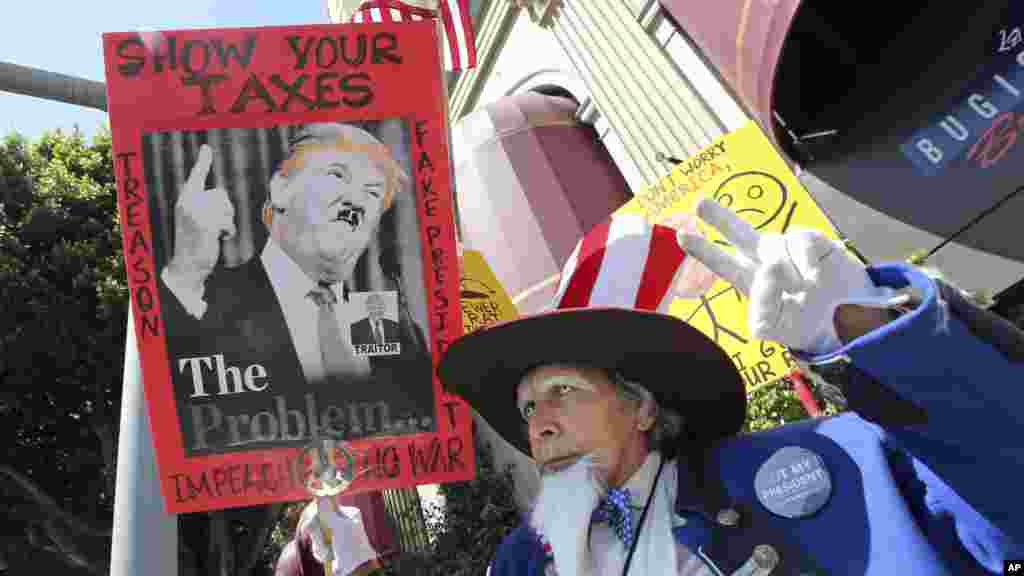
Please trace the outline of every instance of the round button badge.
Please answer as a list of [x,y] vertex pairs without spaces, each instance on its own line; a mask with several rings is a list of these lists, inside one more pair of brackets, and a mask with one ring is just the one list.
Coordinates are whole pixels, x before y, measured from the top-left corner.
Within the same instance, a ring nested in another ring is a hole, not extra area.
[[780,449],[761,465],[755,477],[755,488],[758,501],[774,514],[790,519],[808,517],[819,511],[828,501],[832,492],[832,487],[830,475],[821,458],[812,451],[797,446],[788,446]]

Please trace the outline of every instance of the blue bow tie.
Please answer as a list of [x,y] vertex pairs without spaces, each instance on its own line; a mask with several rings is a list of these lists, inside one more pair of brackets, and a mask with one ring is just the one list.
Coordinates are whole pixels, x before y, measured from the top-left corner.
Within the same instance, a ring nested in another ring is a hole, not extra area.
[[631,501],[629,488],[612,488],[608,492],[604,500],[602,500],[592,517],[593,522],[607,522],[616,535],[623,543],[626,548],[630,547],[635,535],[634,530],[633,511],[630,505]]

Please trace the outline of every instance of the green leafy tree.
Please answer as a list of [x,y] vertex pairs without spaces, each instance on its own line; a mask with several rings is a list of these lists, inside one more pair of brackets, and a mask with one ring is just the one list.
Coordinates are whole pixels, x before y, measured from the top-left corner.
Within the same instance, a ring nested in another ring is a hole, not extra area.
[[444,506],[428,512],[428,525],[434,538],[431,557],[434,575],[470,576],[484,573],[498,545],[507,533],[520,523],[520,516],[514,500],[514,484],[510,469],[500,470],[496,469],[490,447],[476,439],[477,477],[470,481],[442,485],[441,492],[444,498]]
[[[810,417],[800,400],[791,380],[787,378],[782,378],[769,385],[757,389],[748,395],[747,418],[744,428],[744,432],[754,432],[768,429],[805,419]],[[820,391],[811,384],[813,393],[818,404],[822,409],[822,416],[830,416],[841,412],[842,408],[824,398]]]
[[109,519],[112,512],[118,414],[124,347],[127,295],[116,220],[116,199],[108,133],[100,133],[90,144],[79,133],[65,134],[59,132],[46,134],[33,144],[14,134],[0,142],[0,435],[8,439],[5,460],[0,465],[8,525],[0,550],[6,563],[40,568],[56,564],[65,570],[102,573],[109,556],[109,529]]

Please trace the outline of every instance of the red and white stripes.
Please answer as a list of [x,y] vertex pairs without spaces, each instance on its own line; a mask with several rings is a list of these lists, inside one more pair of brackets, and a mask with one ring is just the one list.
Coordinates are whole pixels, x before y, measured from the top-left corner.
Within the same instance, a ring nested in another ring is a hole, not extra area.
[[362,3],[352,16],[352,22],[390,22],[419,21],[440,18],[445,42],[449,50],[444,51],[445,69],[453,71],[468,69],[476,66],[476,52],[474,32],[471,17],[469,0],[436,0],[437,9],[426,8],[397,0],[367,0]]
[[564,267],[560,284],[554,302],[556,308],[593,307],[623,307],[647,310],[660,310],[672,300],[668,296],[675,276],[686,256],[677,243],[675,229],[664,226],[647,224],[641,216],[629,214],[615,216],[590,230],[577,245]]

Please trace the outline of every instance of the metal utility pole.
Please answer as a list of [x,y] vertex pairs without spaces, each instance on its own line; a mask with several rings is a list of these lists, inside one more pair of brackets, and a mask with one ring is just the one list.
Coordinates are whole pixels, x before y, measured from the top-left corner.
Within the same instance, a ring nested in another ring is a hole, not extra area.
[[178,535],[177,516],[165,512],[160,486],[147,409],[145,402],[138,349],[132,314],[129,309],[125,356],[112,538],[110,576],[136,576],[142,574],[157,576],[178,576]]
[[107,107],[105,83],[5,62],[0,62],[0,91],[8,92],[66,103],[106,111]]

